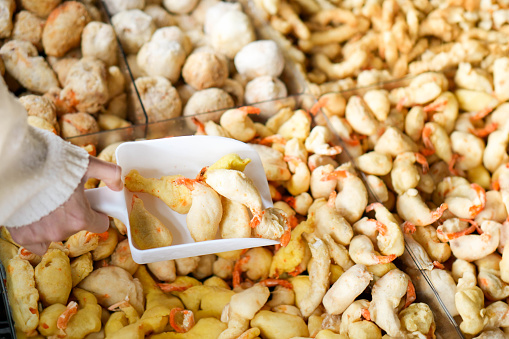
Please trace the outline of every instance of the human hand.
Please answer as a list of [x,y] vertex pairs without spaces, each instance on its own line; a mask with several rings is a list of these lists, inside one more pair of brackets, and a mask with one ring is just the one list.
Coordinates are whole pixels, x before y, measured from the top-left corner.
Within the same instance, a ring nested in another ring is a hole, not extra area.
[[40,220],[25,226],[8,229],[14,241],[23,246],[28,250],[36,254],[41,255],[45,253],[51,242],[56,242],[61,241],[78,232],[84,230],[96,233],[101,233],[106,231],[109,226],[109,220],[107,215],[93,210],[85,196],[85,192],[84,185],[89,178],[96,178],[101,180],[111,189],[117,191],[121,190],[123,186],[121,179],[121,168],[117,165],[100,160],[94,157],[90,157],[89,166],[81,182],[69,199],[61,206]]

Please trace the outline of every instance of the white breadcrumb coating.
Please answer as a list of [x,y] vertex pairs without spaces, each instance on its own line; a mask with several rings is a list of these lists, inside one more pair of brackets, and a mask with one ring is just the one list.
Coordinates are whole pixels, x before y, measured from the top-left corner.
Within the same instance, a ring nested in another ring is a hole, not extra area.
[[271,40],[258,40],[250,43],[243,47],[236,55],[234,59],[235,66],[238,72],[250,79],[261,76],[279,77],[282,73],[284,69],[285,63],[284,57],[281,50],[275,42]]
[[151,16],[138,9],[123,11],[113,16],[111,21],[125,51],[127,54],[137,53],[143,44],[149,41],[156,28],[156,26]]

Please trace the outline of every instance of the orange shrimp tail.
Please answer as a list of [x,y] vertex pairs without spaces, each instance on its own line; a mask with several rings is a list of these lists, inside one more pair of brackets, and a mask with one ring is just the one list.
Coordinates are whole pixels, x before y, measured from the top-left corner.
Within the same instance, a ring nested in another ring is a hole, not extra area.
[[442,216],[444,212],[448,207],[448,206],[445,202],[438,207],[436,211],[431,212],[431,216],[432,220],[431,223],[435,222],[436,221]]
[[321,97],[311,108],[309,111],[309,112],[311,115],[316,116],[316,115],[322,107],[326,106],[329,100],[329,98],[325,97]]
[[375,219],[368,219],[368,221],[376,223],[375,224],[376,229],[382,236],[386,236],[388,233],[387,226],[385,225],[381,222]]
[[324,153],[321,154],[329,156],[334,156],[339,154],[342,153],[343,149],[341,146],[337,145],[336,146],[332,146],[327,149]]
[[196,125],[197,129],[197,133],[202,135],[206,135],[205,127],[203,123],[198,119],[196,117],[192,117],[192,122]]
[[289,227],[287,227],[280,240],[280,243],[282,247],[286,247],[290,241],[291,239],[291,228]]
[[327,174],[323,174],[325,175],[321,178],[321,181],[325,181],[342,179],[347,178],[349,174],[347,170],[338,170]]
[[283,201],[285,201],[290,207],[295,208],[296,201],[294,197],[292,196],[287,196],[289,197],[285,197],[284,196]]
[[247,114],[260,114],[261,111],[260,108],[259,108],[252,106],[243,106],[238,108],[239,110]]
[[283,200],[283,195],[282,197],[281,191],[280,193],[277,189],[275,190],[271,190],[271,197],[273,201],[279,201]]
[[275,134],[277,135],[272,135],[261,139],[259,140],[259,144],[267,146],[269,146],[273,143],[279,143],[285,145],[286,143],[286,139],[280,135],[279,135]]
[[448,165],[449,172],[455,176],[459,176],[460,175],[458,171],[454,168],[456,163],[458,159],[462,158],[461,156],[457,154],[453,154],[453,155]]
[[332,191],[329,196],[327,204],[331,208],[335,206],[335,202],[337,197],[337,193],[336,191]]
[[392,255],[384,256],[376,256],[378,264],[386,264],[391,262],[396,259],[396,255],[394,254],[390,254]]
[[234,267],[232,275],[232,284],[234,288],[240,285],[241,282],[242,265],[246,264],[250,259],[250,256],[245,256],[245,257],[238,259],[235,264]]
[[470,121],[474,121],[482,119],[492,112],[493,108],[489,107],[487,107],[483,109],[477,112],[477,113],[470,117]]
[[494,190],[499,191],[500,189],[500,184],[498,180],[494,180],[491,184],[491,188]]
[[194,285],[177,285],[170,283],[157,283],[158,287],[164,292],[182,292],[192,287]]
[[485,208],[486,202],[486,193],[484,189],[479,185],[475,183],[472,183],[471,186],[476,192],[479,198],[480,202],[480,204],[471,206],[468,211],[472,214],[472,218],[476,216]]
[[[193,312],[189,310],[185,310],[181,308],[174,308],[170,310],[169,320],[170,326],[178,333],[185,333],[189,331],[194,325],[195,324]],[[184,326],[179,325],[176,321],[176,317],[177,313],[181,313],[183,316],[183,323],[188,323],[186,324],[188,325]]]
[[280,279],[275,279],[269,278],[267,279],[261,280],[259,283],[262,285],[267,287],[282,286],[289,289],[293,289],[293,287],[292,283],[286,280]]
[[67,327],[68,323],[72,316],[76,314],[78,310],[78,305],[75,301],[71,301],[67,306],[66,310],[58,317],[57,322],[57,328],[61,330],[65,330]]
[[361,311],[361,315],[365,320],[370,321],[371,321],[370,313],[368,309],[362,309]]
[[[456,239],[462,236],[467,235],[472,233],[477,229],[475,225],[473,225],[461,231],[449,233],[442,232],[444,231],[440,229],[437,229],[437,234],[441,236],[446,238],[448,241]],[[463,221],[465,221],[464,218]]]
[[422,140],[425,147],[421,152],[423,155],[427,156],[435,153],[435,148],[432,142],[431,141],[430,136],[433,130],[429,127],[424,127],[422,131]]
[[422,165],[423,173],[426,174],[428,173],[429,169],[429,165],[425,156],[420,153],[415,153],[416,162]]
[[285,156],[284,155],[283,160],[286,162],[291,162],[298,163],[302,162],[302,159],[297,156],[287,156],[289,155]]
[[360,140],[351,138],[352,139],[342,139],[345,143],[352,147],[356,146],[360,144]]
[[439,102],[432,103],[423,107],[424,112],[430,112],[442,110],[448,103],[448,101],[447,100],[443,100]]
[[288,224],[290,229],[292,230],[296,228],[299,223],[298,218],[294,215],[288,217]]
[[430,156],[434,154],[435,153],[435,149],[434,148],[432,149],[426,148],[422,148],[420,151],[421,154],[425,156]]
[[235,288],[240,285],[241,281],[241,272],[236,271],[234,270],[232,274],[232,282],[233,288]]
[[445,269],[445,266],[441,263],[437,261],[433,261],[433,266],[436,268],[441,269]]
[[406,300],[404,308],[406,308],[417,299],[416,298],[415,288],[412,282],[409,280],[407,289]]
[[303,266],[299,265],[292,271],[287,273],[289,274],[289,275],[294,277],[302,273],[305,269]]
[[402,111],[406,102],[406,98],[404,97],[402,98],[398,101],[398,102],[396,106],[397,111],[400,112]]
[[498,123],[491,123],[486,125],[482,128],[469,128],[469,132],[476,136],[480,138],[484,138],[491,134],[493,132],[498,128]]
[[405,221],[403,225],[403,229],[406,234],[412,234],[416,232],[416,226],[413,224],[407,221]]
[[471,233],[476,230],[477,230],[478,234],[483,234],[483,232],[478,223],[471,219],[468,219],[460,218],[460,221],[463,221],[468,223],[472,225],[471,227],[475,229],[469,233]]
[[361,140],[365,139],[368,137],[365,135],[361,135],[354,133],[353,132],[350,136],[350,139],[343,139],[343,141],[349,145],[354,146],[355,146],[359,145]]
[[253,216],[249,224],[250,227],[254,229],[255,228],[259,225],[265,212],[264,211],[254,212],[252,210]]
[[112,305],[108,307],[109,312],[110,311],[113,311],[117,309],[118,308],[126,307],[130,306],[130,304],[127,296],[127,300],[123,300]]
[[383,204],[382,204],[378,202],[374,202],[376,203],[369,204],[366,208],[366,212],[370,212],[376,209],[377,208],[383,207]]

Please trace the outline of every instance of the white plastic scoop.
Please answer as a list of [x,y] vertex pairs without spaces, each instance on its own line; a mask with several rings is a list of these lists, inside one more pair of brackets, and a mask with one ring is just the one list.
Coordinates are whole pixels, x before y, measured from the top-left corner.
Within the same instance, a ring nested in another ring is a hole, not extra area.
[[[254,183],[262,197],[263,209],[273,206],[265,173],[258,153],[247,144],[233,139],[213,136],[183,136],[155,140],[128,142],[121,144],[116,151],[117,164],[122,167],[122,179],[134,168],[144,177],[158,178],[165,176],[179,174],[189,178],[195,178],[203,167],[212,165],[223,156],[232,153],[237,153],[243,159],[248,158],[252,161],[246,166],[244,172]],[[146,193],[136,193],[144,202],[145,208],[159,219],[171,231],[173,238],[172,246],[142,250],[138,249],[132,244],[129,217],[133,193],[125,188],[118,193],[105,187],[85,191],[90,204],[93,209],[118,219],[126,225],[131,253],[134,261],[140,264],[216,253],[234,250],[278,244],[277,241],[259,238],[245,238],[221,239],[218,233],[215,240],[195,242],[191,236],[186,225],[186,215],[180,214],[172,210],[161,200]]]

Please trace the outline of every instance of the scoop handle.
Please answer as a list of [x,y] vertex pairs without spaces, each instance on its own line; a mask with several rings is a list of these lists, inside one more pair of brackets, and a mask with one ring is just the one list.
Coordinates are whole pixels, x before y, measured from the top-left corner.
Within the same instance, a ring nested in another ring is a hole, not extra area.
[[91,208],[97,211],[118,219],[127,225],[128,221],[125,197],[123,190],[121,191],[114,191],[106,187],[102,187],[98,188],[85,190],[85,194],[90,204]]

